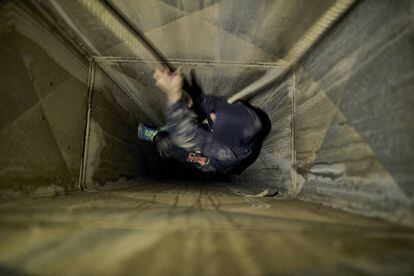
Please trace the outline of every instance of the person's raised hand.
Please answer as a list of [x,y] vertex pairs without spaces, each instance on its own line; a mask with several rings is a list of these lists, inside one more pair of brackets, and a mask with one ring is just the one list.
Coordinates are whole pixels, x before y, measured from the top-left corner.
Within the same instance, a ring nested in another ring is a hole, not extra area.
[[155,82],[156,86],[167,96],[168,101],[173,103],[177,101],[181,98],[182,94],[183,80],[181,66],[175,72],[171,73],[169,69],[164,67],[160,67],[156,69],[153,75]]

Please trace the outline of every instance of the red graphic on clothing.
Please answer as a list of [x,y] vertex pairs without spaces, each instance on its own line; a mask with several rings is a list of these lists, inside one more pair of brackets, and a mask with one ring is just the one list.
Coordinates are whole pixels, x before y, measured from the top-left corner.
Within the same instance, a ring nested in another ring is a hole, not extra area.
[[204,157],[197,153],[190,153],[187,158],[187,162],[193,163],[197,163],[202,166],[206,166],[204,165],[208,164],[208,159],[205,157]]

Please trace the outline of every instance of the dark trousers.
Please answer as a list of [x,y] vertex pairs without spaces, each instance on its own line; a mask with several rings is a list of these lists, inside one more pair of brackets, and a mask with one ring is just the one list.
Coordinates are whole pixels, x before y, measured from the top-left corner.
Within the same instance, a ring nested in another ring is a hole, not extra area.
[[[168,131],[162,132],[156,136],[157,149],[160,155],[164,158],[173,159],[206,172],[215,172],[216,170],[209,162],[208,158],[204,156],[202,152],[204,144],[208,142],[211,133],[208,125],[201,122],[204,119],[210,119],[208,116],[210,110],[206,109],[201,103],[205,96],[203,95],[199,95],[196,97],[192,97],[193,101],[193,106],[189,110],[187,107],[188,101],[184,96],[181,105],[176,105],[171,113],[185,113],[185,115],[181,116],[177,119],[173,116],[167,116],[167,130],[169,124],[175,125],[180,123],[180,129],[174,128],[175,132],[174,135],[176,139],[173,139]],[[193,144],[188,145],[188,141],[185,145],[173,141],[186,140],[177,138],[183,133],[183,136],[188,135],[188,131],[191,131],[195,137]],[[209,97],[210,102],[216,100],[215,97]],[[181,122],[177,124],[176,120],[180,120]],[[196,124],[195,129],[194,128],[194,123]],[[223,100],[218,98],[217,98],[217,100]]]

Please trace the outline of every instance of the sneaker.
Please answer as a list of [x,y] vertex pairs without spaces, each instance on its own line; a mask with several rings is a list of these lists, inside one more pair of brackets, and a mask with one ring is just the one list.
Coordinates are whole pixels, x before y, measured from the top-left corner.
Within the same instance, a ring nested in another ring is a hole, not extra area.
[[147,125],[140,123],[138,127],[138,138],[141,140],[153,142],[156,136],[160,131],[157,129],[155,129]]
[[167,126],[166,125],[161,127],[157,130],[160,132],[167,132]]

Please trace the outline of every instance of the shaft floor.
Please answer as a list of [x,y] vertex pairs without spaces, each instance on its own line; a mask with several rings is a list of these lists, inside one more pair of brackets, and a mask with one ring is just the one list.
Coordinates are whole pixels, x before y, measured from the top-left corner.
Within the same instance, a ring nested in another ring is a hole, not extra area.
[[25,197],[1,201],[0,206],[0,273],[14,274],[115,275],[137,274],[146,275],[213,275],[244,275],[277,273],[290,274],[366,274],[411,274],[414,270],[414,231],[375,219],[362,217],[319,205],[298,201],[281,196],[274,198],[241,197],[223,185],[216,184],[154,183],[145,183],[131,188],[93,193],[75,192],[65,196],[42,198]]

